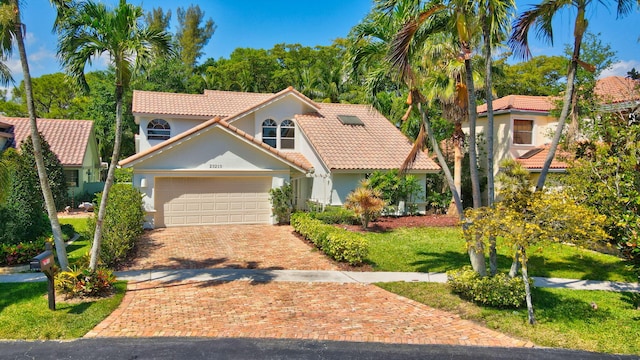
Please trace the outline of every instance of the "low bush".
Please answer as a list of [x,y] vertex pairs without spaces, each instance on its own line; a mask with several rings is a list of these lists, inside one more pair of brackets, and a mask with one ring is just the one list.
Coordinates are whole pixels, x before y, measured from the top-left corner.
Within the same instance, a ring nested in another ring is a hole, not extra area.
[[452,291],[458,294],[463,298],[473,301],[479,304],[500,308],[518,308],[524,305],[525,301],[525,293],[524,282],[521,277],[510,278],[507,274],[499,273],[492,277],[487,276],[482,277],[468,266],[461,269],[447,272],[448,284]]
[[[127,259],[134,247],[138,238],[142,234],[143,230],[144,211],[142,205],[142,197],[140,192],[129,184],[114,184],[110,192],[109,199],[103,224],[102,237],[102,241],[100,249],[100,260],[107,268],[113,268],[119,265]],[[89,218],[88,227],[91,231],[90,238],[93,238],[95,230],[97,211],[93,218]],[[100,206],[101,196],[100,192],[96,197],[96,209]]]
[[368,254],[369,245],[367,239],[362,235],[355,233],[326,224],[319,220],[313,218],[307,213],[296,213],[291,216],[291,224],[295,230],[297,232],[312,243],[330,257],[338,261],[346,262],[352,265],[358,265],[362,263]]
[[281,224],[285,224],[289,223],[291,214],[293,207],[293,199],[292,184],[286,184],[279,188],[273,188],[269,190],[269,194],[272,207],[272,212],[276,217],[277,221]]
[[23,242],[16,245],[14,244],[4,244],[0,245],[0,266],[11,266],[29,263],[31,259],[45,250],[45,238],[43,236],[35,241]]
[[96,297],[108,295],[112,293],[116,279],[111,270],[98,268],[94,271],[84,267],[84,269],[74,269],[67,271],[57,273],[55,277],[55,287],[68,298],[85,297]]
[[319,220],[327,224],[347,224],[351,225],[355,224],[359,224],[359,219],[353,210],[347,209],[341,206],[327,206],[324,211],[320,212],[313,212],[309,213],[312,218]]

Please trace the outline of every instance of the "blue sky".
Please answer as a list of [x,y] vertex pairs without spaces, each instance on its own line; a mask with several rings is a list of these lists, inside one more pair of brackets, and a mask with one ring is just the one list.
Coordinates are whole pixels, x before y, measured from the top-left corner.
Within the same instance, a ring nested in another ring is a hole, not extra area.
[[[236,1],[222,0],[191,0],[192,4],[198,4],[208,18],[212,18],[217,26],[216,32],[204,50],[206,54],[200,59],[227,57],[236,47],[270,48],[277,43],[299,43],[307,46],[330,45],[334,39],[346,36],[351,28],[359,22],[369,11],[372,5],[372,0],[326,0],[322,1],[278,0],[267,1],[255,0]],[[600,33],[603,43],[609,43],[617,53],[618,63],[603,75],[623,75],[633,67],[640,70],[640,14],[637,10],[622,20],[616,20],[615,9],[607,9],[598,4],[588,15],[590,19],[589,30],[593,33]],[[24,2],[22,13],[27,29],[27,50],[33,77],[61,70],[56,59],[56,37],[50,32],[55,15],[48,1],[32,0]],[[530,39],[533,55],[562,55],[564,45],[572,41],[572,21],[574,14],[566,13],[558,17],[554,24],[554,46]],[[167,0],[146,1],[138,0],[128,1],[142,6],[147,10],[156,7],[172,10],[172,23],[176,22],[175,10],[179,3],[186,7],[190,3]],[[18,57],[6,61],[18,83],[22,76]],[[535,0],[517,0],[518,12],[528,8]],[[107,0],[108,4],[116,4],[117,0]]]

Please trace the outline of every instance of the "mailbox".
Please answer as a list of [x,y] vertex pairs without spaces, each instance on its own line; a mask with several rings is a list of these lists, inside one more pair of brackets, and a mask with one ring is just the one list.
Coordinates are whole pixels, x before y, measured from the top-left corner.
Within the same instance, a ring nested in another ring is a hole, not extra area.
[[50,272],[54,264],[54,260],[53,251],[47,250],[33,258],[30,262],[30,269],[43,272]]

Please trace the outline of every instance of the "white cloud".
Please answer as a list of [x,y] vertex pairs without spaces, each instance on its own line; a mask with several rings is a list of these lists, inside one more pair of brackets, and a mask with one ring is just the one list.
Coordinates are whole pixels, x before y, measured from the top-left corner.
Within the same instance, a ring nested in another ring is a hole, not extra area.
[[628,71],[630,71],[633,67],[640,71],[640,61],[636,60],[623,60],[613,64],[608,68],[602,71],[600,78],[611,76],[626,76]]

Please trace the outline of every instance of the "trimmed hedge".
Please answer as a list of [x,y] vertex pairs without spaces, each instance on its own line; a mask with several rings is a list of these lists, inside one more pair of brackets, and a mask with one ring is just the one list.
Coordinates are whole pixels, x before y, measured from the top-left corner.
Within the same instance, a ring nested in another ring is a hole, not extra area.
[[296,213],[291,216],[291,224],[295,230],[297,232],[312,243],[330,257],[338,261],[346,262],[352,265],[358,265],[362,263],[368,254],[369,248],[368,240],[360,234],[355,233],[326,224],[319,220],[313,218],[307,213]]
[[526,297],[524,282],[521,277],[510,278],[507,274],[499,273],[492,277],[488,276],[482,277],[468,266],[466,266],[461,269],[449,271],[447,273],[448,284],[453,292],[458,294],[463,298],[484,305],[501,308],[518,308],[524,305]]
[[341,206],[327,206],[324,211],[320,212],[313,212],[309,213],[311,218],[319,220],[324,223],[329,224],[347,224],[351,225],[360,224],[360,220],[353,210],[347,209]]

